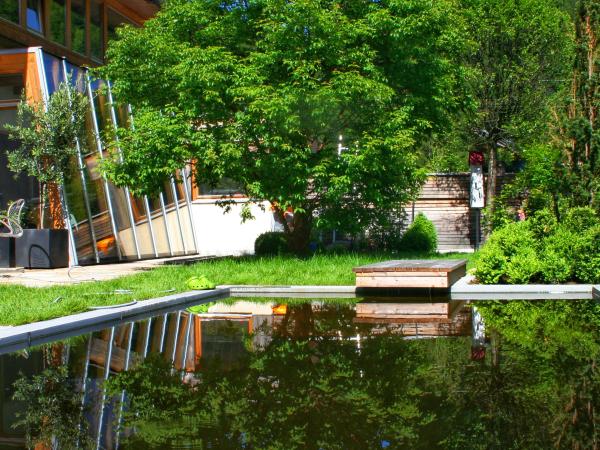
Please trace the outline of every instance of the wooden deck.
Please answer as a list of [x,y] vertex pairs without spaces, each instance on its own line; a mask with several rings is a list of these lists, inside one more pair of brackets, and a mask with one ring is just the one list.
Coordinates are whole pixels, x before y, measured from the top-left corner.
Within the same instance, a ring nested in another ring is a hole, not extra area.
[[356,273],[356,287],[366,288],[434,288],[449,289],[452,285],[466,274],[467,259],[460,260],[393,260],[357,267],[352,270]]

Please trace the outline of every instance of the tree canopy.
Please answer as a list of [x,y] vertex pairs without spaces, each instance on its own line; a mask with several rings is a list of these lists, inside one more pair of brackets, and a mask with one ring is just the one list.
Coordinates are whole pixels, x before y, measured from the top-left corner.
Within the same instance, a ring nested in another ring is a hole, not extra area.
[[[252,202],[269,201],[289,234],[292,248],[300,251],[306,244],[312,225],[335,227],[355,232],[386,216],[415,195],[424,177],[413,149],[426,134],[447,124],[449,112],[463,106],[465,96],[459,95],[465,70],[456,61],[463,50],[465,26],[454,0],[428,1],[301,0],[290,2],[279,0],[261,0],[224,2],[211,0],[173,0],[166,2],[161,12],[141,28],[125,27],[107,49],[108,63],[100,74],[113,80],[116,97],[133,105],[136,118],[135,130],[120,130],[123,162],[115,158],[107,168],[110,177],[117,185],[129,185],[134,193],[154,193],[173,172],[194,161],[196,183],[215,185],[225,177],[236,181]],[[289,224],[282,218],[286,211],[294,211],[294,220]]]

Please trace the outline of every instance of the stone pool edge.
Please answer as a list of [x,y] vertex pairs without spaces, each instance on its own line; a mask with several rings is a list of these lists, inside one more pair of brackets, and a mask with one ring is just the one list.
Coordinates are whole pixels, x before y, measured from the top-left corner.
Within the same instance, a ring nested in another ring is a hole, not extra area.
[[[540,284],[518,285],[491,285],[471,284],[474,278],[470,275],[466,275],[451,286],[449,290],[449,300],[454,301],[509,300],[586,300],[595,299],[600,300],[600,285],[583,284],[555,285]],[[365,292],[365,288],[358,288],[354,286],[281,286],[249,285],[223,285],[217,287],[229,289],[231,297],[283,297],[291,295],[295,297],[313,297],[330,298],[359,296]]]
[[[95,310],[34,323],[0,329],[0,353],[4,353],[7,349],[18,349],[112,326],[112,322],[135,320],[179,307],[231,297],[264,297],[349,298],[357,296],[357,288],[353,286],[276,286],[254,285],[223,285],[213,290],[184,292],[162,297],[140,301],[133,305],[121,307]],[[473,278],[467,275],[455,283],[449,291],[449,301],[504,300],[600,300],[600,285],[484,285],[470,284]]]
[[48,320],[16,326],[7,327],[0,329],[0,353],[3,353],[5,348],[21,348],[40,344],[63,337],[67,337],[84,332],[104,328],[115,321],[128,321],[176,307],[182,307],[200,302],[226,298],[230,296],[229,288],[217,288],[213,290],[199,291],[190,291],[152,299],[139,301],[132,305],[102,309],[98,309]]

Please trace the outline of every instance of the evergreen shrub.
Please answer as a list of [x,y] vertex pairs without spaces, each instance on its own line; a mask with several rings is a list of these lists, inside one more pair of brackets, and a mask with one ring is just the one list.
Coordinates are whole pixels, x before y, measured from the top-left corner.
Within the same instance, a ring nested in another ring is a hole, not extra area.
[[413,222],[408,228],[400,240],[399,249],[402,251],[411,251],[432,253],[437,251],[437,233],[434,225],[424,214],[419,213]]
[[270,256],[289,253],[289,249],[285,235],[283,232],[265,232],[257,237],[254,245],[255,255],[260,256]]
[[541,211],[526,221],[511,223],[494,231],[482,250],[476,265],[476,277],[482,284],[494,284],[499,283],[514,284],[539,282],[544,283],[563,283],[567,282],[596,283],[600,282],[600,219],[591,208],[573,208],[564,214],[563,220],[559,223],[549,211]]

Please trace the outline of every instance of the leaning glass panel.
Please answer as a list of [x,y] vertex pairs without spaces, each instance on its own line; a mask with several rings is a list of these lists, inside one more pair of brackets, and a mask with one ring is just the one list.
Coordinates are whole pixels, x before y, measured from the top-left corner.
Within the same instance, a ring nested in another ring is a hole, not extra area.
[[66,20],[66,0],[52,0],[50,4],[50,36],[51,40],[65,46]]
[[85,0],[71,0],[71,47],[73,51],[82,54],[86,54],[86,38],[85,25],[86,21]]
[[64,81],[64,73],[61,60],[43,51],[43,60],[44,68],[48,85],[48,93],[50,94],[54,93],[59,86],[60,83]]
[[43,33],[43,9],[42,0],[27,0],[27,9],[26,13],[27,27],[31,30]]
[[65,176],[65,183],[64,187],[69,207],[70,219],[75,240],[75,246],[78,258],[80,264],[88,264],[95,263],[95,257],[94,244],[91,231],[90,222],[88,218],[87,209],[85,202],[84,189],[77,160],[74,156],[69,165],[69,169]]
[[19,0],[0,0],[0,17],[7,20],[11,21],[15,23],[19,23]]

